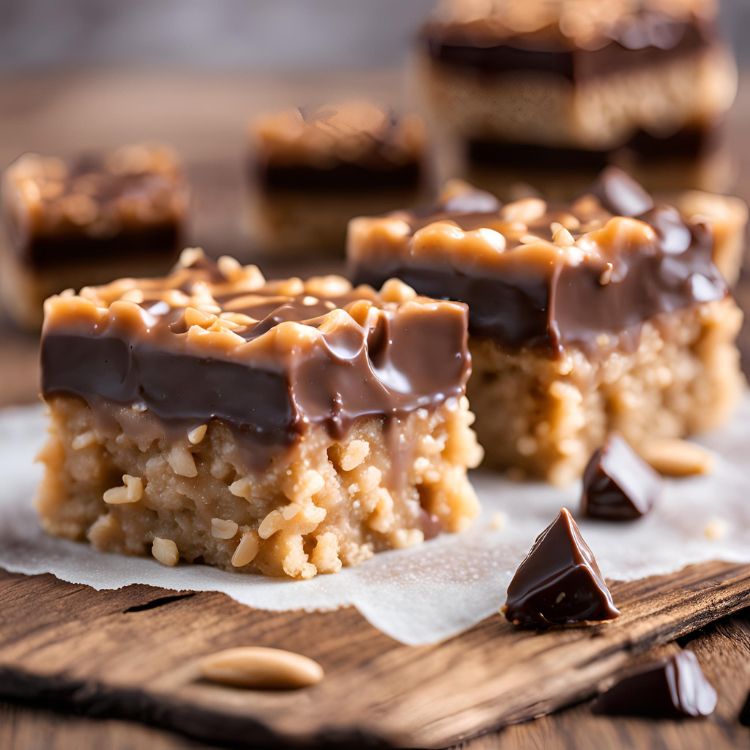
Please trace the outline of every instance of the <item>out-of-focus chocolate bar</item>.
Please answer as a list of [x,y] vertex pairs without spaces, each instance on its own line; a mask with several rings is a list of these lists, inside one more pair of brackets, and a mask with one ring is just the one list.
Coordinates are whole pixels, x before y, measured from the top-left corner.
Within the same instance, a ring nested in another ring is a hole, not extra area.
[[41,324],[43,300],[66,288],[106,282],[117,276],[140,276],[165,272],[174,262],[183,243],[188,206],[188,191],[180,162],[172,149],[162,146],[140,144],[120,148],[111,152],[67,159],[26,153],[7,168],[3,178],[2,207],[6,240],[2,249],[2,287],[5,306],[20,324],[33,329]]
[[250,229],[255,250],[278,258],[291,255],[343,256],[347,220],[375,206],[379,211],[417,202],[428,181],[426,136],[421,119],[414,115],[397,116],[394,112],[367,101],[349,101],[315,108],[300,108],[257,117],[250,125],[249,183],[250,187]]
[[615,430],[634,446],[650,438],[680,437],[721,424],[734,407],[742,385],[735,339],[742,317],[718,268],[736,269],[745,221],[729,207],[735,201],[713,196],[680,196],[677,206],[659,203],[622,171],[608,167],[594,186],[572,202],[550,203],[536,197],[503,203],[464,184],[450,184],[437,206],[351,221],[348,244],[350,272],[355,281],[378,284],[394,275],[425,295],[465,301],[469,306],[473,371],[468,393],[477,415],[477,430],[489,463],[500,468],[512,468],[560,483],[579,477],[592,452]]
[[545,189],[547,193],[570,188],[570,182],[585,180],[608,163],[627,167],[652,188],[725,190],[733,170],[717,135],[736,92],[737,68],[718,31],[716,0],[562,0],[545,3],[520,0],[445,0],[419,33],[420,75],[433,124],[458,140],[466,150],[469,166],[468,179],[491,190],[519,179]]
[[563,508],[555,521],[540,534],[526,557],[519,566],[508,588],[507,600],[502,612],[511,623],[527,627],[546,627],[554,625],[567,625],[587,621],[601,621],[616,618],[619,614],[593,554],[583,538],[578,527],[569,511]]

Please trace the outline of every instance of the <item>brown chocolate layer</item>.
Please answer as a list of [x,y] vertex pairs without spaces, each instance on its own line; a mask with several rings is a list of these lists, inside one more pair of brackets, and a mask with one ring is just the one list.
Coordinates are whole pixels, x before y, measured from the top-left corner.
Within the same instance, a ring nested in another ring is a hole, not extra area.
[[[343,279],[336,279],[333,294],[316,294],[299,280],[265,284],[255,276],[234,284],[218,269],[201,260],[195,267],[178,269],[161,284],[149,282],[135,289],[139,302],[122,300],[114,285],[94,290],[96,306],[78,298],[55,297],[48,307],[42,342],[42,390],[46,399],[60,393],[82,397],[95,409],[100,400],[147,409],[173,428],[186,429],[216,418],[227,423],[255,447],[261,463],[305,433],[312,425],[322,425],[333,437],[340,437],[361,417],[399,418],[419,408],[432,408],[463,394],[471,363],[467,350],[467,312],[463,306],[419,299],[402,304],[384,302],[372,288],[342,289]],[[218,313],[204,313],[193,306],[199,304]]]
[[696,125],[683,128],[669,135],[662,137],[640,130],[626,144],[616,149],[589,149],[473,139],[467,143],[467,156],[470,162],[479,166],[495,166],[501,168],[514,168],[556,170],[587,170],[598,171],[623,157],[632,157],[639,161],[650,163],[673,159],[693,159],[707,157],[716,151],[721,141],[720,130],[717,126],[700,127]]
[[45,269],[63,264],[95,262],[107,259],[132,258],[135,264],[141,258],[149,259],[163,257],[165,269],[170,266],[183,242],[183,234],[182,227],[173,223],[160,226],[129,229],[115,235],[102,237],[59,235],[18,236],[16,247],[23,262],[36,268]]
[[267,163],[252,160],[250,164],[251,178],[256,178],[263,189],[271,191],[304,191],[317,190],[334,192],[352,190],[358,191],[419,188],[422,180],[422,169],[419,162],[395,163],[383,160],[379,163],[363,164],[352,164],[340,162],[329,166],[291,165]]
[[[521,224],[522,236],[498,252],[446,251],[442,254],[413,247],[418,230],[432,225],[446,230],[430,249],[451,242],[449,222],[464,232],[483,231],[498,226],[507,233],[514,225],[502,216],[505,210],[521,211],[521,202],[489,211],[487,193],[467,193],[451,201],[458,211],[445,204],[428,211],[395,213],[392,220],[406,224],[407,236],[394,247],[374,245],[357,248],[350,234],[350,272],[356,283],[378,284],[390,277],[398,277],[421,293],[433,297],[460,300],[469,304],[471,333],[489,337],[510,348],[531,347],[559,354],[568,346],[582,347],[591,354],[618,346],[630,349],[637,345],[642,322],[691,305],[723,299],[729,291],[712,261],[713,237],[706,225],[685,220],[673,206],[654,206],[650,195],[618,169],[608,169],[589,194],[570,206],[549,207],[529,225]],[[580,227],[567,234],[570,247],[554,246],[554,227],[567,220]],[[610,222],[617,217],[635,217],[638,222]],[[627,232],[636,231],[637,239]]]
[[476,71],[486,75],[519,72],[539,72],[553,74],[574,82],[597,78],[624,70],[657,65],[681,55],[694,53],[707,48],[715,43],[716,33],[713,23],[695,18],[686,20],[671,18],[653,9],[644,9],[628,21],[612,27],[611,32],[592,48],[576,47],[572,41],[558,35],[512,36],[498,41],[472,33],[471,29],[435,23],[426,24],[420,35],[420,40],[430,58],[442,64]]

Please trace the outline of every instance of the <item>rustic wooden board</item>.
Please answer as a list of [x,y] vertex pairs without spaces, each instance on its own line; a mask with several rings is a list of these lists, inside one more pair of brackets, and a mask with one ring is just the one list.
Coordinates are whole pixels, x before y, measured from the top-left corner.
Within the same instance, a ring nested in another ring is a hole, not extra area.
[[[537,634],[516,631],[497,615],[464,634],[434,647],[402,647],[368,625],[353,609],[330,613],[273,613],[248,610],[219,593],[181,595],[141,585],[99,594],[86,587],[62,583],[47,575],[32,578],[0,572],[0,696],[55,704],[88,714],[134,719],[163,726],[200,739],[222,742],[294,741],[304,744],[349,744],[367,740],[405,747],[443,747],[503,725],[535,717],[584,698],[643,651],[689,633],[747,605],[750,600],[750,566],[715,563],[689,568],[675,575],[613,585],[613,593],[624,614],[614,623]],[[302,652],[322,662],[328,676],[319,686],[296,692],[243,691],[208,684],[197,678],[197,658],[218,649],[248,644],[277,646]]]

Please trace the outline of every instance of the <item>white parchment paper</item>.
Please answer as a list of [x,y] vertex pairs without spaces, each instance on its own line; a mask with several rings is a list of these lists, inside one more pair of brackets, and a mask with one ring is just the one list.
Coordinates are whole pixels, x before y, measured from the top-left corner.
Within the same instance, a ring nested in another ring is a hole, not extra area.
[[[27,574],[50,573],[66,581],[90,585],[97,589],[113,589],[137,582],[176,590],[221,591],[243,604],[268,610],[331,609],[352,604],[376,627],[398,641],[413,645],[439,641],[463,631],[494,612],[503,602],[511,575],[537,535],[565,504],[575,513],[578,503],[579,486],[561,490],[538,484],[511,483],[483,471],[473,476],[484,513],[469,533],[442,536],[418,548],[380,554],[358,567],[300,582],[229,573],[202,566],[164,567],[152,560],[98,553],[88,546],[46,536],[40,528],[31,502],[42,470],[32,462],[44,438],[45,424],[41,406],[0,411],[0,568]],[[717,452],[716,470],[711,476],[669,481],[662,502],[650,516],[632,523],[620,524],[584,521],[580,525],[607,578],[625,580],[675,571],[691,563],[719,559],[735,562],[750,562],[750,395],[729,426],[700,442]],[[494,530],[490,520],[501,511],[507,518],[504,527]],[[705,530],[709,525],[726,530],[721,538],[710,539]]]

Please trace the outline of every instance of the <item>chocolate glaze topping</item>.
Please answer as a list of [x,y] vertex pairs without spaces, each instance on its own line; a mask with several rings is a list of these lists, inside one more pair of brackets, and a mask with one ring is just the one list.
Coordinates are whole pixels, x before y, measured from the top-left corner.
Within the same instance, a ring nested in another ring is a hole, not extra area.
[[625,715],[656,718],[704,717],[713,713],[717,703],[717,693],[705,677],[693,652],[685,650],[664,660],[641,667],[618,682],[595,701],[593,708],[595,713],[614,715]]
[[624,439],[618,435],[612,433],[603,446],[594,452],[585,469],[583,476],[583,486],[580,511],[583,516],[605,520],[618,521],[633,520],[641,517],[650,511],[662,492],[663,486],[661,478],[646,462],[641,459]]
[[717,36],[714,19],[695,16],[671,17],[657,9],[644,7],[620,23],[603,26],[589,38],[580,42],[553,26],[530,33],[514,32],[505,25],[502,18],[490,18],[469,23],[454,23],[437,20],[427,23],[420,32],[419,40],[429,57],[445,65],[473,70],[485,75],[519,72],[540,72],[553,74],[574,81],[587,80],[624,70],[661,64],[678,56],[699,52],[715,43]]
[[[469,306],[471,334],[491,338],[510,348],[531,347],[560,355],[568,346],[579,347],[591,355],[617,347],[631,349],[637,346],[642,323],[656,316],[725,297],[729,290],[712,261],[713,237],[707,225],[683,217],[673,206],[657,205],[647,193],[622,171],[610,166],[588,193],[569,205],[548,205],[539,199],[525,199],[489,210],[487,193],[465,191],[430,209],[395,213],[380,219],[356,219],[350,224],[348,253],[351,277],[358,283],[379,284],[389,277],[398,277],[424,295],[465,301]],[[460,199],[458,210],[450,210],[451,204]]]
[[571,624],[583,621],[613,619],[619,615],[593,554],[581,535],[579,528],[569,511],[563,508],[553,523],[540,534],[526,557],[519,566],[508,588],[507,599],[503,611],[507,619],[514,624],[529,627],[542,627]]
[[313,425],[322,425],[332,436],[342,436],[360,416],[401,417],[421,407],[432,408],[463,394],[471,365],[466,346],[467,311],[463,305],[416,298],[402,303],[384,301],[371,287],[353,288],[339,277],[266,283],[256,268],[223,262],[218,267],[200,257],[161,280],[123,280],[107,286],[83,290],[81,296],[59,296],[48,301],[42,344],[42,390],[46,399],[59,394],[79,395],[95,408],[99,401],[144,407],[166,423],[186,429],[216,418],[225,422],[258,447],[264,461],[276,450],[290,445]]

